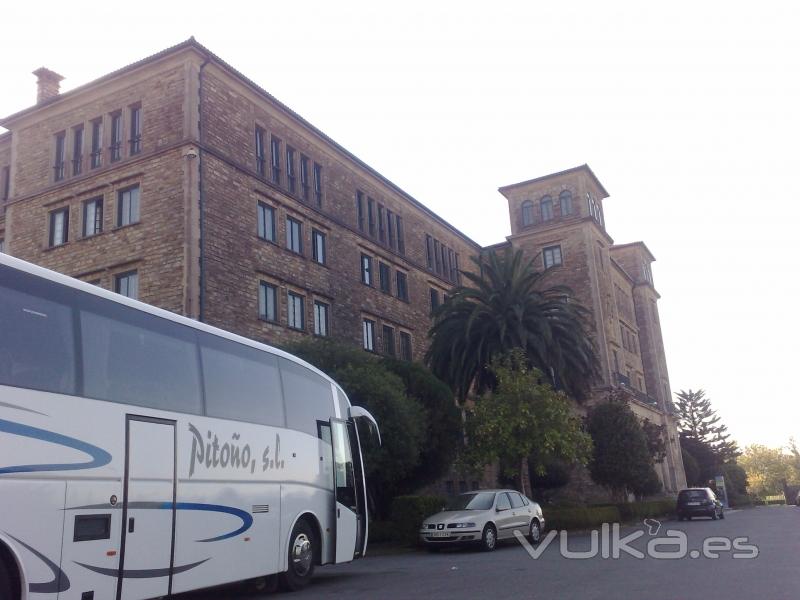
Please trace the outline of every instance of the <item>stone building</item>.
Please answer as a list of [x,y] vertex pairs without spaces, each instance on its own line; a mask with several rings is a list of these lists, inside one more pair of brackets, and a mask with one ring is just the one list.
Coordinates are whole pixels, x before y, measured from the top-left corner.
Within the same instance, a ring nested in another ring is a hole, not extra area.
[[[0,120],[8,132],[0,136],[0,251],[258,340],[278,344],[310,335],[336,335],[372,351],[420,361],[424,353],[431,308],[443,301],[481,247],[192,38],[68,92],[59,93],[61,75],[39,68],[37,104]],[[568,283],[593,314],[593,335],[600,351],[603,377],[596,396],[615,386],[626,391],[637,414],[666,426],[670,451],[660,474],[669,491],[685,484],[671,407],[669,384],[650,267],[653,257],[643,243],[615,245],[605,229],[601,202],[608,194],[587,166],[501,188],[509,203],[512,233],[504,244],[522,248],[563,283]]]

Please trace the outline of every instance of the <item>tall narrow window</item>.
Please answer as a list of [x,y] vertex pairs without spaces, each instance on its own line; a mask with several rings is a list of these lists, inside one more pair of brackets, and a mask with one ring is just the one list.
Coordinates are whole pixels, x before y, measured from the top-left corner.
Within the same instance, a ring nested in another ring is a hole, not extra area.
[[426,235],[426,256],[427,268],[430,270],[434,270],[434,243],[432,238],[430,235]]
[[400,254],[404,254],[405,252],[403,221],[403,219],[398,215],[396,218],[397,242],[397,249]]
[[141,124],[141,106],[134,106],[130,108],[130,138],[129,143],[131,156],[138,154],[141,150],[141,139],[142,135]]
[[412,351],[411,336],[409,333],[401,331],[400,334],[400,359],[407,361],[412,361]]
[[50,215],[49,246],[54,247],[62,245],[68,242],[69,218],[69,208],[65,207],[51,212]]
[[302,224],[298,221],[290,217],[287,217],[286,222],[286,247],[293,252],[300,254],[302,254]]
[[262,239],[274,242],[276,241],[276,230],[275,209],[267,204],[258,201],[257,208],[258,230],[258,236]]
[[84,127],[81,125],[73,128],[73,142],[72,165],[72,172],[73,176],[80,175],[82,171],[83,161]]
[[540,201],[540,207],[541,219],[544,223],[544,221],[548,221],[553,219],[553,202],[551,196],[544,196]]
[[271,138],[271,176],[273,183],[280,184],[281,175],[280,158],[280,150],[281,140],[273,136]]
[[66,133],[62,132],[56,135],[55,142],[54,171],[54,181],[61,181],[65,175],[65,155]]
[[387,238],[388,244],[390,248],[395,248],[395,243],[394,216],[392,212],[387,209]]
[[441,246],[438,240],[434,240],[434,249],[435,271],[438,275],[442,273],[441,250]]
[[397,298],[405,301],[409,301],[408,293],[407,274],[398,270],[396,273],[396,290]]
[[326,264],[326,235],[320,231],[312,228],[312,239],[313,259],[320,264]]
[[3,238],[0,238],[0,253],[4,253],[5,251],[5,247],[4,245],[5,243]]
[[440,304],[439,295],[439,291],[434,288],[430,288],[430,298],[431,312],[434,312],[438,308]]
[[123,125],[122,120],[122,114],[118,112],[111,115],[111,130],[110,161],[115,162],[120,160],[122,155],[122,129]]
[[97,168],[102,165],[102,119],[97,119],[92,121],[91,126],[92,128],[90,165],[92,169]]
[[367,255],[361,254],[361,282],[369,286],[372,286],[373,277],[372,276],[372,259]]
[[314,171],[314,188],[315,202],[319,208],[322,204],[322,191],[323,187],[322,180],[322,167],[319,163],[314,163],[313,167]]
[[450,276],[449,258],[448,249],[446,246],[442,245],[441,248],[442,257],[443,275],[445,278],[449,278]]
[[457,281],[457,271],[454,251],[452,249],[448,249],[449,260],[448,262],[450,271],[449,276],[450,281],[455,282]]
[[362,191],[356,191],[356,208],[357,222],[359,230],[364,231],[365,224],[364,215],[364,199]]
[[295,157],[295,150],[291,147],[287,145],[286,150],[286,161],[287,183],[288,192],[295,195],[296,189]]
[[374,204],[374,200],[368,196],[367,200],[368,216],[368,223],[369,235],[374,238],[375,235],[375,223]]
[[389,265],[388,265],[380,261],[379,266],[379,278],[380,288],[383,293],[391,294],[391,274]]
[[86,201],[83,205],[83,237],[89,237],[98,234],[102,232],[103,214],[103,197],[98,197]]
[[363,319],[362,325],[363,343],[363,349],[370,351],[374,351],[374,336],[375,322],[369,319]]
[[385,243],[385,236],[384,213],[384,208],[382,204],[378,204],[378,237],[380,242]]
[[117,226],[119,227],[132,224],[139,221],[139,200],[140,194],[138,185],[118,191]]
[[0,196],[0,200],[5,201],[9,200],[10,192],[10,182],[11,178],[10,173],[10,166],[3,167],[2,176],[2,196]]
[[259,319],[273,322],[277,321],[277,287],[271,284],[262,281],[259,285]]
[[310,196],[309,169],[309,159],[305,155],[301,155],[300,160],[300,179],[301,191],[303,200],[308,201]]
[[291,328],[301,330],[305,329],[304,314],[304,297],[293,292],[289,291],[287,296],[288,298],[288,304],[287,308],[288,314],[288,326]]
[[265,174],[265,166],[266,162],[265,153],[265,133],[263,129],[257,126],[255,129],[255,147],[256,169],[259,175],[264,176]]
[[383,346],[384,354],[393,358],[396,354],[395,341],[395,331],[393,327],[387,325],[383,325]]
[[524,228],[533,224],[533,204],[531,200],[526,200],[522,205],[522,224]]
[[137,271],[129,271],[115,276],[115,292],[124,296],[134,299],[138,299],[138,275]]
[[329,304],[319,301],[314,301],[314,334],[320,336],[329,336]]
[[564,216],[570,215],[572,212],[572,193],[568,190],[564,190],[559,194],[559,198],[561,215]]
[[552,267],[562,265],[562,254],[560,245],[543,248],[543,253],[544,269],[550,268]]

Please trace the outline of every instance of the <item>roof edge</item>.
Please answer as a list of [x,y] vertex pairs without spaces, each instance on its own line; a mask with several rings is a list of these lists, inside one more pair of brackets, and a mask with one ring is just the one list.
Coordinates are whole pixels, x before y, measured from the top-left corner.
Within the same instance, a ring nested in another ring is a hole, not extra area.
[[603,199],[611,196],[586,162],[584,164],[557,172],[531,179],[511,184],[498,188],[499,193],[503,193],[508,190],[525,185],[542,181],[552,178],[576,172],[583,170],[587,171],[590,176],[603,193]]
[[639,246],[646,252],[652,262],[656,262],[656,258],[643,241],[636,241],[632,242],[623,244],[616,244],[611,246],[609,250],[623,249],[629,247]]

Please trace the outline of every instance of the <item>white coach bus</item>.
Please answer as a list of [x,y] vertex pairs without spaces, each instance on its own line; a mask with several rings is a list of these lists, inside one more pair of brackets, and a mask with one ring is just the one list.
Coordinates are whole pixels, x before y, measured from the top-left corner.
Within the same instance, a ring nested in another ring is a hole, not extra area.
[[291,590],[306,585],[318,564],[348,562],[365,554],[367,538],[366,492],[360,444],[354,418],[363,417],[378,428],[369,412],[351,405],[340,387],[323,373],[287,353],[0,254],[0,599],[5,600],[140,600],[274,574]]

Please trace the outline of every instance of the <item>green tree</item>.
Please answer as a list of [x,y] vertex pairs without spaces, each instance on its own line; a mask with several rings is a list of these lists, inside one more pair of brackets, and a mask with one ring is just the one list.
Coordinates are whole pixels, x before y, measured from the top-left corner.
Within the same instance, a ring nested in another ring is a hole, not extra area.
[[639,420],[625,401],[616,394],[611,394],[606,402],[597,405],[590,410],[587,419],[587,428],[594,445],[594,453],[589,465],[589,470],[593,480],[597,483],[608,487],[616,498],[622,500],[630,492],[638,496],[652,495],[658,492],[661,486],[653,466],[653,461],[647,438]]
[[706,398],[704,390],[691,390],[685,391],[681,390],[677,395],[677,403],[680,421],[678,430],[687,438],[691,438],[707,445],[718,458],[719,464],[735,459],[739,452],[736,442],[731,440],[726,426],[720,422],[720,418],[712,408],[710,399]]
[[477,398],[467,417],[467,433],[469,442],[465,450],[468,463],[477,468],[496,462],[513,465],[521,492],[531,495],[527,484],[529,469],[543,475],[549,459],[557,457],[568,462],[585,463],[591,452],[591,440],[581,429],[580,421],[572,412],[569,400],[564,394],[556,391],[544,381],[539,370],[529,368],[527,358],[522,350],[516,349],[495,358],[490,365],[491,373],[496,382],[496,387]]
[[662,463],[667,455],[667,449],[666,442],[664,437],[665,433],[665,426],[656,424],[644,417],[640,422],[642,429],[645,434],[647,441],[649,453],[655,463]]
[[763,445],[753,444],[746,447],[739,460],[739,464],[745,469],[751,490],[760,496],[783,494],[783,483],[798,484],[800,480],[794,472],[790,456],[784,453],[781,448],[770,448]]
[[597,371],[596,355],[586,327],[588,312],[573,298],[570,290],[562,286],[545,287],[547,272],[537,272],[521,250],[499,252],[493,250],[473,260],[479,269],[479,274],[464,272],[463,276],[469,283],[456,289],[448,301],[442,304],[434,314],[434,323],[430,331],[430,346],[425,359],[436,376],[451,384],[459,399],[465,399],[473,385],[477,394],[494,386],[493,376],[488,366],[495,357],[515,348],[523,349],[530,365],[541,371],[539,376],[578,400],[583,397]]
[[791,456],[790,461],[795,474],[795,478],[800,481],[800,448],[798,448],[795,438],[790,437],[788,447]]

